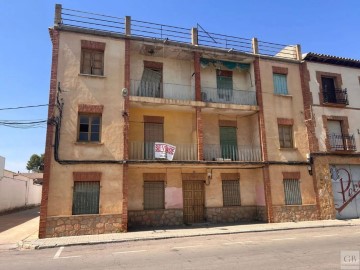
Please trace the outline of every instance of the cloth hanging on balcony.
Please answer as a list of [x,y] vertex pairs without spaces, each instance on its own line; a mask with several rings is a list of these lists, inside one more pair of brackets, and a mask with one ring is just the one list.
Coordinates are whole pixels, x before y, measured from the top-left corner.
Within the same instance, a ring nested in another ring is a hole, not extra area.
[[200,61],[201,67],[204,68],[211,66],[211,65],[216,67],[217,68],[221,68],[221,66],[231,70],[233,70],[237,69],[241,71],[246,71],[250,69],[250,64],[242,63],[228,61],[209,59],[205,58],[201,58]]

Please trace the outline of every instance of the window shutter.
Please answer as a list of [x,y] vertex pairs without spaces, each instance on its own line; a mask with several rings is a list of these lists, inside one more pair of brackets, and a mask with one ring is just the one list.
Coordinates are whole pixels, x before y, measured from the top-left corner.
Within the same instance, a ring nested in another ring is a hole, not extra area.
[[230,159],[234,161],[239,159],[238,158],[237,139],[237,128],[235,127],[220,127],[220,141],[222,156],[222,158]]
[[288,94],[287,83],[287,75],[281,74],[273,74],[274,90],[274,92],[275,94],[286,95]]
[[145,210],[156,209],[164,209],[164,196],[165,192],[164,187],[164,182],[162,181],[145,181],[144,184],[144,208]]

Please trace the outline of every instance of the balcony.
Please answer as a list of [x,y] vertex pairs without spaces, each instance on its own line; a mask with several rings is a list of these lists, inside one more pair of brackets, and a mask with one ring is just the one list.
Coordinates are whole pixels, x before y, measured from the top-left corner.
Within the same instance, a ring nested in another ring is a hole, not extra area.
[[186,85],[166,83],[153,82],[149,81],[139,80],[131,80],[131,86],[130,95],[135,96],[147,97],[158,98],[170,99],[183,100],[191,100],[189,101],[195,100],[195,94],[194,87],[190,85]]
[[330,146],[332,151],[356,151],[356,145],[354,135],[346,135],[331,133],[333,134],[329,134],[329,138]]
[[205,160],[210,161],[246,161],[248,162],[261,161],[261,151],[259,146],[241,145],[231,145],[209,144],[204,144],[204,156]]
[[333,91],[323,91],[324,103],[329,103],[336,104],[349,105],[347,93],[347,89],[346,88],[344,89],[336,89]]
[[224,103],[228,104],[247,105],[257,105],[256,96],[256,95],[255,91],[238,90],[232,89],[225,89],[211,88],[205,87],[207,88],[202,88],[202,94],[201,92],[203,102]]
[[[129,155],[131,160],[155,160],[154,155],[154,142],[131,141],[130,144]],[[190,161],[197,160],[197,144],[173,144],[176,148],[175,154],[173,160]]]

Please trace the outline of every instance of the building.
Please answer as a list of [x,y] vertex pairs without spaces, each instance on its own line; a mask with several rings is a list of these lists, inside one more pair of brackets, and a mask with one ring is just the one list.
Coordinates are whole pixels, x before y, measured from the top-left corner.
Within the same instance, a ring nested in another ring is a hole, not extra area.
[[46,237],[126,231],[130,228],[149,226],[170,226],[199,223],[228,223],[257,221],[276,222],[319,219],[314,177],[309,174],[308,156],[310,152],[305,119],[303,92],[305,83],[300,46],[283,45],[207,32],[201,28],[189,29],[134,20],[129,17],[122,19],[91,14],[91,19],[87,20],[82,12],[69,10],[56,5],[54,28],[49,28],[53,48],[43,191],[39,236]]
[[21,209],[32,207],[39,206],[41,201],[42,186],[41,185],[42,173],[25,173],[13,172],[5,169],[5,158],[0,155],[0,214]]
[[358,195],[360,191],[359,181],[360,177],[359,138],[360,131],[359,127],[360,89],[360,61],[352,59],[313,53],[309,53],[304,56],[305,63],[303,63],[305,84],[304,93],[306,117],[310,144],[312,167],[318,196],[320,219],[337,219],[360,218],[360,199]]

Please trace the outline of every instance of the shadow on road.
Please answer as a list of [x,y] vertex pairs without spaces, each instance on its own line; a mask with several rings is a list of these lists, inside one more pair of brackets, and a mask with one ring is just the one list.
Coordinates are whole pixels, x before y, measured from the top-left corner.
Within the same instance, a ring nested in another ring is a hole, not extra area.
[[0,233],[14,227],[26,222],[39,216],[40,212],[40,207],[37,207],[25,210],[24,210],[3,215],[0,216]]
[[219,223],[213,224],[215,223],[210,223],[204,222],[206,223],[200,223],[190,224],[186,225],[186,224],[178,226],[152,226],[142,227],[144,226],[129,227],[128,230],[129,232],[146,231],[152,231],[150,230],[159,231],[161,230],[168,231],[180,229],[184,229],[205,228],[219,228],[219,230],[228,230],[227,228],[231,227],[232,226],[245,225],[264,224],[264,222],[256,221],[252,221],[254,222],[250,222],[228,223]]

